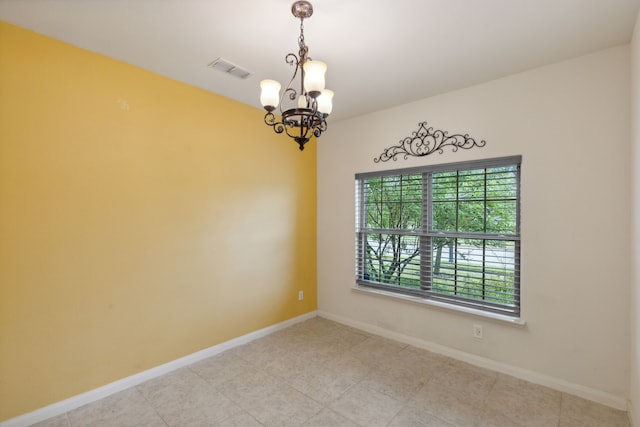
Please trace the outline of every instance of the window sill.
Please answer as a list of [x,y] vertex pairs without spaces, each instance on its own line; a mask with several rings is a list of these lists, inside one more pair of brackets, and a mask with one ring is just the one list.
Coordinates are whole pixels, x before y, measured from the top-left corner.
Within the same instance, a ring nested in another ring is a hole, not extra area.
[[352,289],[354,292],[391,298],[397,300],[448,311],[500,322],[506,324],[518,327],[522,327],[526,326],[526,321],[521,318],[516,318],[500,314],[487,312],[470,308],[458,306],[408,295],[404,295],[378,289],[374,289],[356,285]]

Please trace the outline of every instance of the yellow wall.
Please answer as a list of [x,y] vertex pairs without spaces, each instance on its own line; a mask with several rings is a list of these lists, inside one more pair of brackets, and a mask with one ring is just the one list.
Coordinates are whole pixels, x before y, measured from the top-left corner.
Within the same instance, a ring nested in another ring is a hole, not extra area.
[[[316,309],[316,153],[314,141],[301,153],[294,142],[264,126],[259,110],[149,72],[0,22],[0,420],[5,420],[264,327]],[[305,301],[297,301],[297,290],[305,290]],[[211,79],[228,77],[212,73]]]

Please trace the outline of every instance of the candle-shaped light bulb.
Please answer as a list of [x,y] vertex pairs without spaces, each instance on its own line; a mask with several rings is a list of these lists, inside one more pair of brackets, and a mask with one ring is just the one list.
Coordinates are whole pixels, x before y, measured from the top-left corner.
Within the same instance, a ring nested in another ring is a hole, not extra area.
[[305,95],[300,95],[298,99],[298,108],[302,108],[301,109],[309,107],[308,106],[307,99]]

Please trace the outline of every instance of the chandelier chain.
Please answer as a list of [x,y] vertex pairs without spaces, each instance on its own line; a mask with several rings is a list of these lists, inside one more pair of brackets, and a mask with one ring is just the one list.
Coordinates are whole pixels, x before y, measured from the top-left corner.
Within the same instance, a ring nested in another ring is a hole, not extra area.
[[308,47],[305,42],[304,33],[304,18],[300,18],[300,35],[298,40],[299,42],[299,57],[301,63],[303,64],[307,58],[308,51]]

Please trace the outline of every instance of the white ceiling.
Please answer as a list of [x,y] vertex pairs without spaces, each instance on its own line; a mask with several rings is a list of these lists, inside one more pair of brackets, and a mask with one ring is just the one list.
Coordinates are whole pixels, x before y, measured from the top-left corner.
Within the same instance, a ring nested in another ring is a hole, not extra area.
[[[640,5],[639,0],[312,0],[315,14],[305,22],[305,38],[312,57],[328,63],[327,86],[336,92],[331,122],[386,108],[490,80],[553,62],[629,42]],[[252,105],[259,107],[259,80],[271,77],[285,84],[289,81],[293,70],[284,60],[285,54],[298,51],[299,21],[290,14],[291,0],[0,0],[0,19],[58,39]],[[252,75],[244,81],[206,67],[216,57],[222,57],[250,71]],[[46,63],[41,70],[46,78]]]

